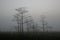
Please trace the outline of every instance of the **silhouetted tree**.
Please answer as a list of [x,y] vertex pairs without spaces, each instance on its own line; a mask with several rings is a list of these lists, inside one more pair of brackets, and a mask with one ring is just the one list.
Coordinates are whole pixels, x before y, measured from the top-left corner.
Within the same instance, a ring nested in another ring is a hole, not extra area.
[[17,33],[18,31],[18,30],[17,26],[14,26],[16,30]]
[[34,32],[38,32],[39,31],[38,28],[39,28],[38,24],[33,21],[31,24],[32,24],[31,27],[32,31]]
[[25,7],[22,7],[15,10],[19,12],[13,16],[16,18],[16,19],[18,27],[18,32],[23,32],[23,20],[24,14],[28,12]]
[[46,26],[47,32],[52,30],[52,26],[49,26],[47,23]]
[[[13,16],[16,18],[18,28],[18,32],[19,32],[20,22],[20,18],[19,20],[20,16],[21,15],[17,14]],[[16,30],[16,27],[15,28]]]
[[[23,24],[26,24],[27,26],[27,32],[29,32],[30,28],[33,23],[33,20],[31,16],[25,15],[23,15],[27,12],[29,12],[24,8],[26,7],[21,7],[23,8],[19,8],[15,10],[19,12],[13,16],[16,18],[16,19],[18,27],[18,32],[23,32]],[[34,27],[34,26],[33,25],[33,27]]]
[[34,21],[31,16],[27,16],[29,17],[25,19],[25,23],[27,24],[27,32],[28,32],[32,29],[30,28],[35,26],[33,26],[34,22],[33,24]]
[[49,23],[45,20],[46,16],[45,15],[41,15],[41,19],[43,31],[44,33],[46,28],[48,33],[48,29],[52,29],[52,27],[47,24]]
[[35,28],[35,32],[39,32],[40,30],[39,31],[40,25],[39,27],[38,23],[34,23]]
[[43,31],[44,33],[45,21],[45,16],[43,15],[41,15],[41,19]]

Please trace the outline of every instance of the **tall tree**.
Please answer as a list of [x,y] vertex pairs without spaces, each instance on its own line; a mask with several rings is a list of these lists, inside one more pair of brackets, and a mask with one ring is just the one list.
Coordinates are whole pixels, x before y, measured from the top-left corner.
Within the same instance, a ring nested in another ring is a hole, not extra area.
[[34,23],[33,24],[34,20],[33,21],[32,16],[28,16],[28,18],[25,18],[25,22],[27,25],[27,32],[29,32],[30,31],[32,26]]
[[18,27],[18,32],[23,32],[23,20],[24,14],[28,12],[25,7],[22,7],[15,10],[19,12],[13,16],[16,18],[16,19]]
[[26,24],[27,26],[27,31],[28,33],[30,28],[28,27],[32,27],[30,26],[34,23],[32,23],[33,21],[32,17],[24,14],[28,12],[28,9],[27,11],[25,7],[21,7],[23,8],[19,8],[15,10],[19,12],[13,16],[16,18],[16,19],[18,27],[18,32],[23,32],[23,25]]
[[41,19],[43,31],[44,33],[45,29],[44,30],[45,27],[45,17],[46,19],[45,15],[41,15],[41,17],[40,15]]
[[44,33],[46,28],[48,33],[48,29],[52,29],[52,27],[47,24],[49,23],[45,20],[46,18],[46,16],[44,15],[39,16],[41,17],[42,26],[43,30]]

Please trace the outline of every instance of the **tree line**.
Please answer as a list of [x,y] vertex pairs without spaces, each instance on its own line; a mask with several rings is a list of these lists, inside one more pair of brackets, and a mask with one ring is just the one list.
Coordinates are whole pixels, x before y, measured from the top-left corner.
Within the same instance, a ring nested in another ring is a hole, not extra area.
[[24,7],[22,7],[15,10],[18,12],[18,13],[14,15],[14,18],[17,20],[15,20],[17,24],[16,29],[17,32],[24,32],[24,26],[25,28],[24,23],[26,26],[27,33],[28,32],[39,32],[40,30],[38,28],[42,29],[42,32],[48,32],[50,28],[51,30],[52,28],[52,26],[49,26],[47,21],[45,21],[46,16],[44,15],[42,15],[40,16],[41,20],[42,25],[41,23],[42,27],[41,26],[40,27],[38,23],[34,22],[34,20],[30,14],[30,16],[28,15],[24,15],[28,13],[28,10]]

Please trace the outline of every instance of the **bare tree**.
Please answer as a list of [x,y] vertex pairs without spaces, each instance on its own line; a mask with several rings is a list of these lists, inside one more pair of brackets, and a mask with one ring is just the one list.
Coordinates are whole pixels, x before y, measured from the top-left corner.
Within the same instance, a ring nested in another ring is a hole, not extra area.
[[45,29],[44,30],[45,24],[45,16],[43,15],[41,15],[41,20],[43,29],[43,33]]
[[[20,16],[19,14],[15,14],[14,16],[16,19],[18,28],[18,32],[19,32],[20,22],[20,18],[19,20]],[[17,30],[16,26],[15,29]]]
[[24,14],[28,12],[25,8],[26,7],[22,7],[15,10],[19,12],[13,16],[16,18],[16,19],[18,27],[18,32],[23,32],[23,20]]
[[32,18],[32,16],[27,16],[27,18],[25,18],[25,22],[27,25],[27,31],[28,33],[31,29],[32,31],[33,32],[37,32],[38,31],[38,27],[39,27],[37,23],[36,24]]
[[43,31],[44,33],[46,28],[48,33],[48,29],[52,29],[52,27],[47,24],[49,23],[45,20],[46,16],[45,15],[41,15],[41,19]]
[[36,32],[40,31],[37,29],[39,28],[38,24],[33,21],[31,22],[32,26],[31,24],[31,28],[34,34],[34,32]]
[[[24,14],[28,12],[24,7],[20,8],[19,8],[15,10],[19,12],[13,16],[16,18],[16,19],[18,27],[18,32],[23,32],[23,25],[26,24],[27,26],[27,32],[29,32],[30,28],[33,23],[33,20],[31,16],[25,15]],[[33,27],[34,27],[34,26],[33,25]]]
[[46,26],[47,32],[49,31],[53,31],[52,30],[53,27],[48,25],[47,23]]
[[34,23],[35,27],[35,32],[39,32],[40,30],[39,31],[40,25],[39,27],[38,23]]
[[25,18],[25,22],[27,25],[27,32],[30,32],[31,29],[32,31],[33,32],[37,31],[38,24],[34,22],[34,19],[33,21],[32,16],[27,16],[27,18]]
[[[28,16],[28,18],[25,18],[25,22],[27,25],[27,32],[29,32],[30,31],[33,24],[34,24],[33,21],[34,21],[31,16]],[[33,27],[34,27],[34,26],[33,25]]]

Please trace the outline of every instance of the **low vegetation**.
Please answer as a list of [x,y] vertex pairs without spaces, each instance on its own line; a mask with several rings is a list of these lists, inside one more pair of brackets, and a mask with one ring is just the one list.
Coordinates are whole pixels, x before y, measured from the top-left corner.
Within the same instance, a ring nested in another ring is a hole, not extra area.
[[21,40],[19,39],[23,40],[22,39],[26,40],[24,39],[28,40],[32,40],[32,39],[36,40],[41,39],[42,40],[46,40],[44,39],[49,40],[50,38],[50,40],[54,39],[58,39],[60,36],[60,32],[47,32],[49,33],[46,32],[42,33],[44,32],[35,33],[37,32],[32,33],[32,32],[27,33],[27,32],[22,33],[12,32],[14,33],[8,32],[0,32],[0,39],[13,40]]

